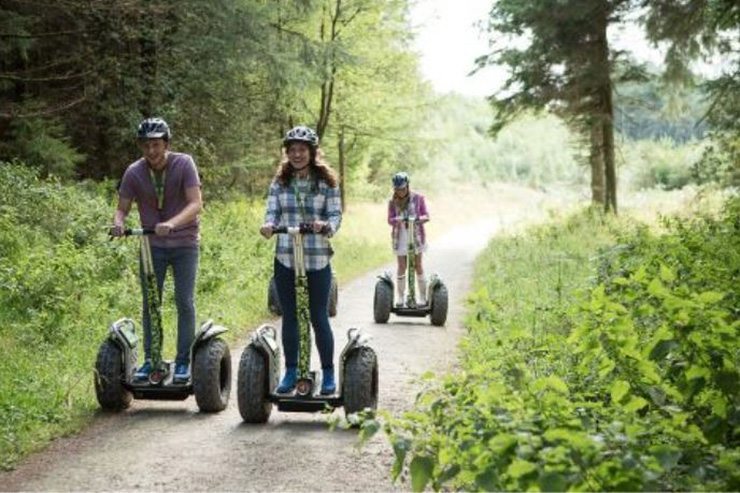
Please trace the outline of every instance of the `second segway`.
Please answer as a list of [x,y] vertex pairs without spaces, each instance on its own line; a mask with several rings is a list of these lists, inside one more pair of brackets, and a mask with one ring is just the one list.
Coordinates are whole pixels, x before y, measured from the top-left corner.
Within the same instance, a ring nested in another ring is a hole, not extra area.
[[294,391],[284,394],[276,393],[281,367],[276,327],[265,324],[255,330],[241,356],[238,373],[237,386],[238,407],[244,422],[263,423],[268,420],[274,404],[282,412],[315,412],[343,407],[347,415],[366,410],[374,411],[377,407],[378,389],[378,365],[376,353],[369,344],[370,337],[359,329],[352,328],[347,331],[348,340],[339,357],[337,392],[333,395],[321,395],[321,373],[311,369],[311,332],[307,275],[305,269],[303,247],[303,235],[314,234],[309,224],[302,224],[297,227],[278,227],[274,232],[280,234],[289,234],[292,238],[294,254],[296,303],[299,337],[298,378]]

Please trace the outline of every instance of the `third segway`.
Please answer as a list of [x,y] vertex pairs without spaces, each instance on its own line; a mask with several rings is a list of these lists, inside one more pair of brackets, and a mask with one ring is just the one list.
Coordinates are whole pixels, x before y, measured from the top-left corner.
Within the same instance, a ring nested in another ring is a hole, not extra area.
[[390,272],[385,272],[379,276],[375,286],[373,311],[375,323],[387,323],[391,313],[401,317],[422,317],[430,316],[431,323],[436,326],[442,326],[446,322],[448,307],[448,292],[446,286],[437,274],[431,274],[427,288],[426,304],[419,304],[416,299],[415,256],[415,234],[417,218],[411,215],[400,218],[406,224],[407,232],[407,294],[405,303],[400,306],[394,306],[393,301],[394,285],[393,278]]

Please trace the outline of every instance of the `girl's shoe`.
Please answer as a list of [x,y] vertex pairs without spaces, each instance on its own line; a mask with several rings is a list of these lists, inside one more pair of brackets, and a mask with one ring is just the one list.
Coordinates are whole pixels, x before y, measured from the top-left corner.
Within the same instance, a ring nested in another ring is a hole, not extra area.
[[333,395],[336,391],[336,387],[334,371],[333,367],[331,368],[326,368],[322,370],[322,378],[321,395]]
[[297,368],[293,367],[288,367],[284,376],[282,380],[276,390],[276,393],[282,394],[291,392],[295,388],[297,377]]

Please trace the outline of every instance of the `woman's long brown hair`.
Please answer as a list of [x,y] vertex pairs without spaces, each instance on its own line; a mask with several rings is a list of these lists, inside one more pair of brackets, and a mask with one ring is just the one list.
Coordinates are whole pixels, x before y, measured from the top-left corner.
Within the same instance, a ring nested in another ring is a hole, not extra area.
[[[322,151],[318,148],[310,147],[310,154],[309,169],[310,175],[316,179],[325,181],[329,187],[334,188],[338,185],[338,179],[336,173],[324,159]],[[289,184],[295,172],[294,168],[291,165],[284,151],[283,158],[278,166],[275,178],[281,185],[286,186]]]

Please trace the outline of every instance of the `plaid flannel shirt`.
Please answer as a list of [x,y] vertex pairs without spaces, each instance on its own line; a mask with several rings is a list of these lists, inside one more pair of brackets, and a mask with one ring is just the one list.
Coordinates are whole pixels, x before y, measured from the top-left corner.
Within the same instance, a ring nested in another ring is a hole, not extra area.
[[[264,223],[274,226],[297,226],[303,222],[312,222],[318,220],[327,221],[330,229],[328,234],[309,234],[303,236],[305,267],[307,271],[321,270],[329,264],[333,251],[329,240],[339,229],[342,217],[340,190],[338,186],[333,188],[324,181],[311,179],[307,180],[292,180],[287,187],[274,180],[269,189]],[[292,240],[288,234],[277,234],[276,258],[283,265],[292,269],[294,261]],[[303,216],[301,209],[294,187],[297,187],[303,207]]]

